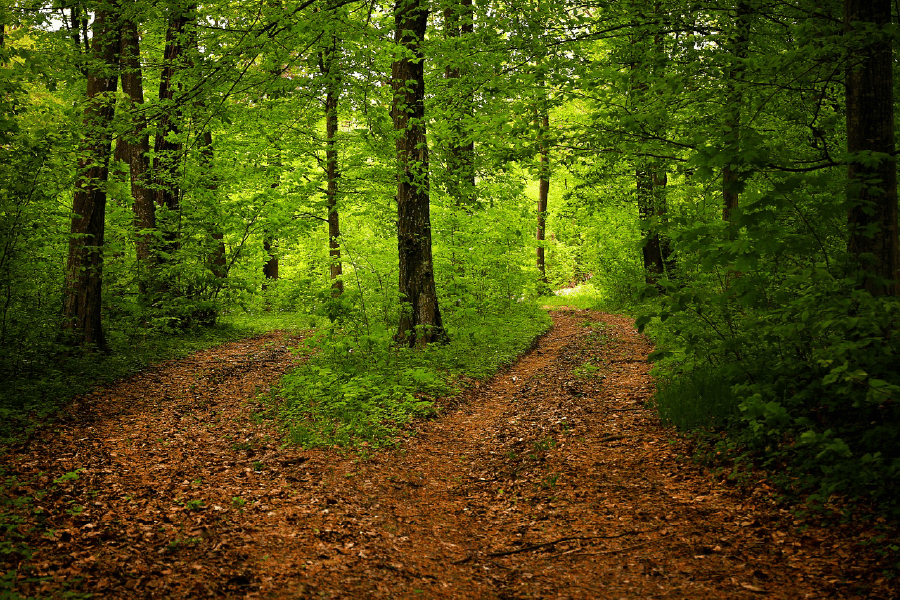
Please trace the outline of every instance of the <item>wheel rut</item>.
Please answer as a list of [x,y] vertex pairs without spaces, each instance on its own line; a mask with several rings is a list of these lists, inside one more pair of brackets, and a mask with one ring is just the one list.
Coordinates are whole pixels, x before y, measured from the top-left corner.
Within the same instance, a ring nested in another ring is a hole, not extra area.
[[[43,431],[29,446],[2,456],[4,470],[20,479],[12,494],[56,486],[39,502],[53,533],[31,541],[36,550],[27,572],[45,581],[21,582],[22,589],[36,595],[66,587],[104,597],[407,598],[892,598],[891,582],[877,581],[878,557],[861,552],[857,544],[872,533],[854,526],[823,528],[776,506],[764,480],[749,491],[736,489],[683,458],[689,448],[646,407],[653,388],[646,357],[652,348],[627,317],[568,309],[554,312],[554,326],[527,355],[489,381],[471,385],[460,397],[447,400],[439,417],[418,423],[398,447],[363,453],[282,448],[270,422],[256,418],[257,398],[293,364],[288,340],[278,334],[201,353],[80,398],[56,428]],[[78,477],[55,484],[51,480],[78,468]]]

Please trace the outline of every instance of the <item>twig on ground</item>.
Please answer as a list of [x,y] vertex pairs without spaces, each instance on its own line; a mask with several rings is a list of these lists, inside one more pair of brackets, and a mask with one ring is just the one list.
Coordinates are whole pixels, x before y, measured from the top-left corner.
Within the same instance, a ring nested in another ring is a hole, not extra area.
[[[561,538],[551,541],[506,551],[484,554],[485,558],[494,558],[518,554],[556,545],[557,544],[568,541],[600,539],[614,539],[635,534],[646,533],[654,529],[648,530],[632,530],[614,535],[602,536],[570,536]],[[455,561],[451,564],[458,565],[463,564],[473,559],[475,555],[471,554],[458,561]]]
[[551,558],[567,555],[576,556],[588,556],[609,555],[636,549],[651,543],[664,539],[674,534],[670,533],[651,540],[647,540],[643,542],[622,548],[596,552],[578,552],[579,548],[553,555]]

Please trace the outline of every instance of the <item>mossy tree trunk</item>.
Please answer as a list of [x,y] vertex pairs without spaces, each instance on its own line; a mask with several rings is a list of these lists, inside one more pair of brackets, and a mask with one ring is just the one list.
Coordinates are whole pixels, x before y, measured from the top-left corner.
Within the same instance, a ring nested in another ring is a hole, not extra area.
[[399,170],[397,195],[398,217],[399,289],[401,299],[400,319],[396,338],[397,342],[421,348],[430,343],[447,341],[447,337],[442,322],[434,280],[429,195],[428,156],[424,110],[424,61],[421,45],[424,39],[428,20],[428,10],[424,0],[397,0],[395,7],[395,42],[399,45],[398,56],[392,66],[392,85],[393,93],[392,114],[396,138],[396,150]]

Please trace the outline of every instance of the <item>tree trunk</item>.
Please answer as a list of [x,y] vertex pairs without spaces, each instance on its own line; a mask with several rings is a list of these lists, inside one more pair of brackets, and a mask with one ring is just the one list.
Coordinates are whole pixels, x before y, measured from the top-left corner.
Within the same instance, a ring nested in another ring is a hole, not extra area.
[[646,283],[655,285],[665,272],[665,264],[663,246],[657,225],[653,223],[654,217],[659,217],[660,209],[658,205],[659,187],[664,187],[667,179],[664,173],[660,174],[660,170],[658,166],[651,163],[639,164],[636,173],[636,183],[639,217],[641,225],[643,244],[642,252],[643,256],[643,263],[646,273]]
[[544,285],[548,283],[546,272],[544,243],[545,239],[546,218],[547,214],[550,178],[549,149],[545,136],[549,128],[549,116],[547,106],[539,107],[539,191],[537,211],[537,225],[536,238],[537,242],[536,255],[537,268],[540,274],[540,280]]
[[63,328],[72,343],[83,346],[95,346],[102,350],[107,349],[101,318],[103,250],[105,226],[106,186],[110,155],[111,133],[110,128],[114,112],[113,98],[118,84],[118,63],[121,37],[117,21],[118,4],[111,4],[96,13],[93,25],[93,37],[87,81],[87,103],[84,116],[85,137],[79,149],[78,174],[74,196],[63,308]]
[[[475,188],[474,143],[471,139],[471,132],[464,129],[465,118],[472,115],[473,99],[471,92],[463,89],[462,76],[464,72],[457,64],[446,67],[445,74],[453,107],[450,137],[447,149],[447,162],[449,173],[448,192],[458,208],[463,207],[470,212],[475,204]],[[447,7],[444,13],[446,34],[450,39],[474,33],[474,14],[472,0],[458,0]]]
[[850,62],[846,74],[846,123],[848,150],[851,154],[870,153],[880,160],[851,160],[848,170],[848,224],[849,234],[848,249],[857,259],[862,287],[874,295],[900,296],[900,245],[898,241],[898,204],[894,132],[893,82],[891,36],[886,31],[891,25],[891,2],[887,0],[844,0],[844,32],[850,39]]
[[[169,218],[176,218],[180,210],[180,200],[179,163],[182,152],[181,134],[183,111],[176,93],[179,86],[175,80],[176,72],[186,64],[185,54],[190,42],[187,29],[193,18],[196,6],[192,4],[183,6],[176,2],[172,7],[166,34],[163,67],[160,77],[159,98],[161,113],[154,144],[154,192],[156,204],[167,209]],[[164,251],[168,256],[178,248],[178,233],[176,224],[169,221],[163,234]]]
[[[738,164],[738,155],[740,151],[741,123],[741,109],[743,101],[743,91],[741,87],[744,67],[742,61],[747,58],[748,49],[750,8],[746,0],[741,0],[737,3],[731,54],[731,65],[728,76],[729,91],[726,95],[725,146],[729,161],[722,169],[723,209],[723,220],[731,224],[734,218],[733,212],[738,206],[742,182]],[[729,227],[728,236],[733,239],[736,233],[733,227]]]
[[[224,242],[224,236],[221,225],[217,222],[210,224],[209,234],[214,243],[208,261],[209,270],[220,280],[224,280],[227,275],[227,270],[226,250]],[[214,153],[212,135],[211,131],[205,130],[200,139],[200,163],[206,179],[205,186],[212,196],[218,191],[218,183],[214,175]]]
[[337,297],[344,292],[340,245],[340,228],[337,198],[338,194],[337,181],[339,176],[338,167],[338,154],[336,146],[336,138],[338,130],[338,104],[341,88],[340,74],[337,66],[339,48],[337,36],[333,36],[330,43],[323,53],[321,69],[326,81],[325,115],[326,119],[326,156],[325,169],[327,181],[326,200],[327,198],[330,266],[330,276],[332,283],[332,296]]
[[138,32],[136,22],[131,18],[123,20],[122,29],[121,83],[123,92],[129,99],[130,118],[133,130],[119,139],[116,151],[117,157],[129,165],[133,206],[139,291],[142,298],[146,298],[149,288],[148,284],[156,260],[152,249],[153,235],[150,231],[156,228],[156,217],[153,193],[147,184],[149,168],[149,134],[145,117],[140,112],[144,102],[144,96]]
[[447,340],[440,313],[434,279],[431,236],[427,143],[424,116],[424,66],[421,46],[427,27],[428,10],[424,0],[397,0],[395,7],[395,41],[406,50],[392,65],[392,87],[393,91],[392,116],[397,137],[396,148],[399,169],[397,198],[398,219],[399,290],[401,297],[400,319],[396,341],[420,348],[432,342],[442,342]]
[[267,289],[267,282],[277,280],[279,276],[279,260],[277,256],[273,251],[273,239],[268,236],[264,238],[263,243],[264,250],[269,257],[263,267],[264,281],[262,288]]

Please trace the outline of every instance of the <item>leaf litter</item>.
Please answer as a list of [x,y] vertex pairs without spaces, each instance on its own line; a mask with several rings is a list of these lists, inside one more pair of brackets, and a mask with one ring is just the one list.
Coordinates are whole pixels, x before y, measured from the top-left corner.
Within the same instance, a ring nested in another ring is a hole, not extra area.
[[627,317],[563,308],[554,312],[554,327],[514,366],[456,397],[439,400],[440,417],[416,423],[395,447],[371,452],[284,447],[259,398],[297,362],[289,349],[297,339],[279,331],[173,361],[75,399],[61,418],[0,457],[9,502],[20,521],[2,535],[32,551],[0,553],[0,570],[16,572],[14,585],[21,595],[43,597],[68,593],[90,593],[103,598],[237,597],[410,598],[897,598],[897,583],[884,575],[888,561],[865,544],[878,533],[870,523],[821,524],[815,517],[799,517],[778,505],[774,491],[762,479],[749,489],[736,487],[684,458],[690,448],[646,406],[653,389],[646,358],[653,348]]

